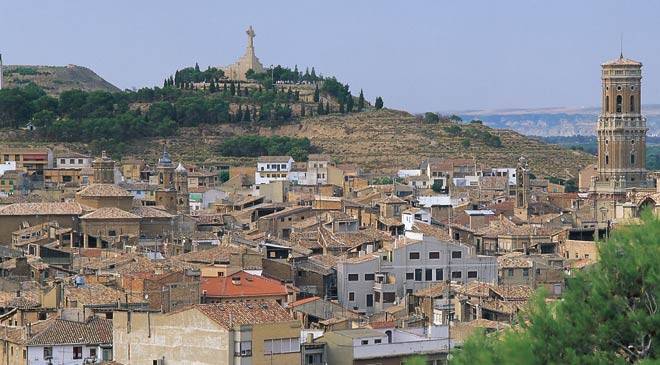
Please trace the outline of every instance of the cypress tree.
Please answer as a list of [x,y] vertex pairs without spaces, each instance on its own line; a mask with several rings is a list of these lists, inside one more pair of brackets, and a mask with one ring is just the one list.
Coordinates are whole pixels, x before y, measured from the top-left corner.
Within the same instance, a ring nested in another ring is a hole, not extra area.
[[287,100],[292,100],[293,98],[293,93],[291,89],[291,87],[289,87],[287,93]]
[[300,115],[300,117],[305,117],[305,109],[306,109],[304,104],[301,104]]
[[360,91],[358,103],[358,111],[362,111],[364,109],[365,101],[363,93],[363,92],[362,88]]
[[199,74],[200,70],[198,63],[196,61],[195,65],[195,68],[194,69],[197,74],[198,72]]
[[321,115],[325,114],[324,111],[323,103],[322,102],[318,102],[317,109],[317,115]]
[[319,102],[320,98],[320,92],[317,84],[315,87],[315,89],[313,99],[314,102]]
[[353,112],[354,102],[352,95],[349,94],[348,97],[346,107],[346,111],[349,113]]
[[227,88],[227,84],[225,83],[223,83],[223,92],[226,94],[228,90]]
[[342,114],[346,113],[345,112],[345,107],[343,103],[344,102],[340,102],[339,107],[339,112]]
[[316,81],[317,79],[316,73],[314,67],[312,67],[311,74],[310,76],[313,81]]
[[382,98],[380,96],[376,98],[375,103],[374,105],[376,109],[382,109],[384,105],[383,102]]
[[294,94],[294,99],[296,102],[300,100],[300,94],[298,90],[296,90]]
[[326,102],[325,109],[325,114],[329,114],[331,113],[331,109],[329,103],[330,102]]
[[236,92],[236,88],[234,82],[232,82],[234,81],[230,82],[230,86],[229,91],[230,89],[230,95],[233,96],[234,96]]

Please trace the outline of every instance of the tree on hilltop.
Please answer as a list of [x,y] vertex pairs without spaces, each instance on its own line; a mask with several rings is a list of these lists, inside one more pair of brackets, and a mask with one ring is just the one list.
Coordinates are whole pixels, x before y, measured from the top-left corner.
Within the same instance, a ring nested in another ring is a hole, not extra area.
[[358,101],[358,111],[360,112],[364,109],[365,103],[364,94],[363,96],[363,91],[361,88]]
[[377,110],[380,109],[384,108],[382,107],[384,106],[382,96],[381,98],[380,96],[376,98],[375,103],[374,105]]

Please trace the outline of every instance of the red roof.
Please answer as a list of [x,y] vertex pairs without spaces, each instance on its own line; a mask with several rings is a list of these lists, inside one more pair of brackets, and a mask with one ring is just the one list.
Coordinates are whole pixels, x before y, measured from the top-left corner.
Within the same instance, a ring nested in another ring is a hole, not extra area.
[[278,281],[255,275],[250,274],[244,271],[241,271],[227,277],[210,277],[201,279],[201,288],[203,293],[208,297],[230,297],[234,298],[239,297],[272,296],[288,295],[287,288]]
[[298,300],[289,304],[288,307],[294,307],[308,303],[315,301],[320,299],[320,297],[319,297],[314,296],[310,297]]

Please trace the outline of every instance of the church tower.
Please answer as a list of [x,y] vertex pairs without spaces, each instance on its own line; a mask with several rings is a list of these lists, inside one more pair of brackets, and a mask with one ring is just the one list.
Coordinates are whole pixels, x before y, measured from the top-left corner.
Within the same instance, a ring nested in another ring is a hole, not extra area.
[[516,195],[514,211],[514,215],[522,220],[526,221],[529,217],[529,204],[530,194],[529,167],[525,158],[521,155],[516,170]]
[[114,161],[108,157],[105,151],[102,152],[101,156],[97,158],[92,162],[93,172],[93,183],[98,184],[114,184]]
[[602,106],[597,125],[598,155],[597,177],[592,186],[592,191],[599,193],[618,194],[625,193],[625,188],[636,187],[644,187],[648,184],[645,160],[646,152],[646,120],[641,113],[641,73],[642,63],[624,58],[622,53],[619,58],[602,64]]
[[179,214],[189,214],[190,212],[189,200],[188,185],[188,173],[184,166],[180,162],[175,171],[174,180],[174,184],[177,195],[177,210]]
[[156,204],[162,206],[171,214],[177,214],[177,203],[176,199],[177,195],[174,185],[174,174],[175,168],[169,154],[165,148],[164,148],[162,157],[158,161],[156,168],[156,172],[158,176],[159,186],[155,193]]

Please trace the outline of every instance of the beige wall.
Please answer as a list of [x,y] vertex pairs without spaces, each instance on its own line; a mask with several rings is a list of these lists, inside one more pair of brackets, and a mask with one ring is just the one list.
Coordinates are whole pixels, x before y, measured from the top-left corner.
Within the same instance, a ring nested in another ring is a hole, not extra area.
[[197,310],[192,309],[169,315],[157,313],[150,314],[134,312],[130,314],[130,323],[128,312],[115,312],[113,316],[113,357],[115,361],[127,365],[134,365],[151,364],[153,360],[165,358],[165,364],[230,364],[233,357],[233,347],[230,355],[230,343],[228,331],[221,327]]
[[76,200],[79,204],[87,206],[92,208],[115,207],[124,210],[128,211],[132,208],[133,198],[132,196],[122,197],[84,197],[77,194]]
[[582,259],[586,258],[594,260],[598,260],[598,252],[597,243],[590,241],[585,241],[567,240],[560,248],[560,253],[564,258],[571,259]]
[[264,340],[270,339],[289,338],[300,337],[300,323],[294,319],[288,322],[263,324],[253,326],[252,335],[252,349],[253,353],[252,360],[252,364],[293,365],[301,364],[300,352],[289,353],[285,354],[267,355],[264,354]]

